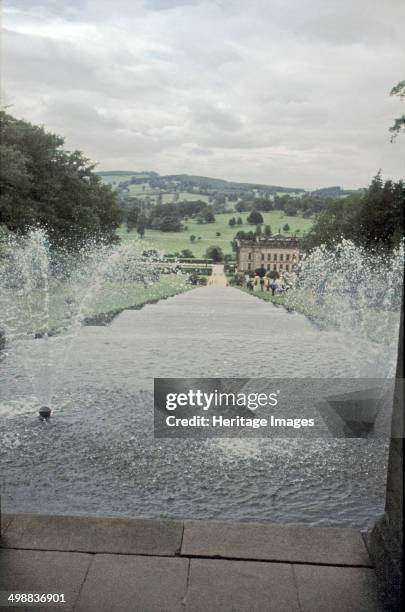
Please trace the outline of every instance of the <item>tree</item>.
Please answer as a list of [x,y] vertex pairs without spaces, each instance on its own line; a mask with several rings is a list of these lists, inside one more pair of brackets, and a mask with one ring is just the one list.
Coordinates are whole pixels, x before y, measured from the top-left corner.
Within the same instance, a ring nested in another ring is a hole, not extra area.
[[183,228],[180,219],[175,216],[165,216],[160,219],[155,218],[154,223],[154,227],[159,230],[165,232],[182,231]]
[[404,212],[405,192],[404,183],[401,181],[394,183],[390,180],[383,182],[380,173],[374,178],[363,198],[362,206],[357,215],[356,224],[358,231],[356,238],[367,248],[372,249],[376,247],[391,250],[398,245],[403,236],[404,222]]
[[216,235],[217,237],[221,236],[221,232],[218,232],[217,230]]
[[297,214],[297,210],[296,206],[289,202],[285,207],[284,210],[285,214],[289,216],[296,216]]
[[232,227],[236,225],[236,221],[235,217],[231,217],[233,218],[230,218],[228,223],[230,227]]
[[221,248],[217,246],[211,246],[207,248],[205,256],[208,259],[212,259],[215,263],[223,261],[224,257],[223,253]]
[[204,219],[206,223],[211,223],[215,222],[215,217],[213,212],[211,208],[207,208],[207,209],[204,214]]
[[405,190],[403,180],[396,183],[389,180],[383,181],[380,172],[374,178],[364,194],[357,193],[346,198],[338,200],[320,214],[315,224],[304,238],[304,247],[308,250],[323,244],[331,247],[342,238],[350,239],[356,244],[372,251],[378,250],[389,251],[398,246],[403,236]]
[[270,225],[266,225],[264,229],[264,234],[266,237],[270,237],[272,234],[271,227]]
[[238,217],[237,222],[238,225],[242,225],[243,223],[243,221],[241,217]]
[[[403,114],[397,118],[395,118],[394,123],[389,129],[392,134],[391,141],[392,143],[400,132],[405,131],[405,114]],[[393,87],[390,93],[391,96],[399,96],[400,99],[403,100],[405,99],[405,80],[398,83],[395,87]]]
[[68,151],[63,148],[64,138],[47,131],[43,128],[13,117],[4,111],[0,111],[0,222],[13,232],[24,234],[33,226],[39,225],[46,228],[52,245],[74,247],[90,239],[111,242],[117,240],[115,232],[121,221],[122,214],[119,208],[116,195],[109,186],[103,184],[101,179],[94,171],[95,165],[79,151]]
[[192,234],[191,236],[190,234],[190,240],[192,243],[196,240],[196,236]]
[[146,222],[147,221],[145,216],[142,212],[138,217],[137,224],[137,233],[139,234],[140,238],[143,238],[144,234],[145,234]]
[[242,200],[235,205],[235,208],[236,212],[244,212],[250,209],[246,202]]
[[184,258],[194,258],[194,254],[193,253],[190,249],[183,249],[181,252],[181,256]]
[[259,211],[254,210],[253,209],[247,218],[247,222],[250,224],[258,225],[263,223],[263,217]]
[[127,211],[126,216],[126,221],[127,231],[130,232],[137,226],[138,217],[139,213],[139,209],[136,207],[132,207]]
[[288,232],[290,231],[290,227],[288,223],[286,223],[283,227],[283,231]]

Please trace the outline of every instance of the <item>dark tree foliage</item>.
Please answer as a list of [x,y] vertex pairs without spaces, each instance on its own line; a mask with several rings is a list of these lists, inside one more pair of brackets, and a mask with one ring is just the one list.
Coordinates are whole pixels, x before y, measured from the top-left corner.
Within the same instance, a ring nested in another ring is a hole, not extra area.
[[291,216],[296,216],[299,209],[299,204],[298,204],[292,200],[290,200],[290,202],[285,206],[284,211],[286,215]]
[[208,259],[212,259],[214,263],[215,262],[219,262],[223,261],[224,257],[223,253],[221,248],[217,246],[211,246],[207,248],[205,256]]
[[384,183],[379,172],[363,195],[358,193],[343,199],[337,200],[327,209],[320,214],[318,220],[304,239],[304,246],[308,250],[323,244],[331,246],[342,238],[350,239],[356,244],[370,250],[379,250],[389,251],[398,246],[404,235],[404,212],[405,192],[403,180],[395,183],[388,179]]
[[132,231],[137,225],[138,217],[140,213],[140,212],[139,208],[135,207],[131,207],[126,213],[126,219],[125,219],[128,232]]
[[256,210],[252,210],[252,212],[248,215],[247,219],[247,223],[256,225],[264,223],[263,222],[263,217],[260,212]]
[[193,252],[189,249],[185,249],[181,250],[181,256],[184,258],[194,258],[194,256]]
[[[391,139],[393,142],[399,133],[405,131],[405,113],[400,116],[394,119],[394,123],[390,128],[390,132],[393,134]],[[391,96],[399,96],[401,100],[405,100],[405,80],[398,83],[395,87],[393,87],[390,93]]]
[[143,237],[145,233],[146,223],[146,218],[144,214],[142,213],[138,216],[137,223],[137,231],[138,235],[142,238]]
[[211,208],[207,208],[204,212],[204,219],[206,223],[211,223],[215,222],[215,216],[213,211]]
[[151,225],[152,229],[159,230],[165,232],[175,232],[182,231],[183,227],[178,217],[167,215],[169,216],[164,216],[160,218],[154,218]]
[[110,187],[103,184],[100,177],[94,173],[94,165],[79,151],[68,151],[63,148],[64,138],[48,132],[44,128],[13,117],[4,111],[0,111],[0,222],[13,232],[24,234],[32,226],[42,226],[47,229],[51,242],[55,245],[74,246],[90,238],[109,242],[117,240],[115,232],[121,221],[121,215],[115,196]]
[[249,210],[249,205],[246,201],[242,200],[235,205],[235,208],[236,212],[244,212]]
[[237,239],[248,240],[254,240],[256,235],[255,232],[256,231],[245,231],[241,230],[237,232],[236,237]]

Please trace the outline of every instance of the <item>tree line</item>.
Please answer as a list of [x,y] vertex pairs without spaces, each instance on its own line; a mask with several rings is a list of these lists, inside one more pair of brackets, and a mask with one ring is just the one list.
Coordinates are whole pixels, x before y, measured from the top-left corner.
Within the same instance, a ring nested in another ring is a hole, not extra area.
[[183,224],[190,218],[193,218],[198,224],[215,223],[215,215],[212,207],[205,202],[200,200],[194,201],[183,201],[172,203],[151,205],[146,207],[142,202],[134,198],[131,202],[125,202],[121,204],[127,229],[130,232],[136,228],[138,233],[143,236],[146,228],[168,232],[177,232],[185,230],[187,226]]
[[74,247],[91,238],[98,241],[111,242],[117,240],[115,232],[121,222],[122,217],[115,195],[109,186],[104,185],[101,179],[94,171],[95,165],[79,151],[69,151],[64,148],[64,138],[48,131],[44,128],[16,118],[2,110],[0,116],[0,225],[15,233],[24,234],[31,228],[37,226],[46,227],[52,245]]
[[405,190],[403,181],[383,180],[380,171],[373,179],[368,188],[362,193],[357,193],[340,200],[336,200],[325,210],[321,212],[316,222],[303,240],[303,245],[307,251],[322,244],[331,247],[343,238],[352,240],[355,244],[371,251],[390,251],[399,246],[404,236],[404,214]]

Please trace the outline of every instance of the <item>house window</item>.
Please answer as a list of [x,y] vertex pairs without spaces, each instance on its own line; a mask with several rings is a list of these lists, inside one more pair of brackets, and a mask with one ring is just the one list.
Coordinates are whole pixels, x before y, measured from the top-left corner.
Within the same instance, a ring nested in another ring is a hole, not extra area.
[[282,255],[284,254],[280,254],[280,261],[283,261],[284,256]]
[[277,271],[277,264],[273,264],[273,270],[276,271]]
[[288,270],[289,272],[289,264],[286,264],[286,268],[285,266],[287,272]]
[[251,260],[252,258],[252,254],[250,251],[248,254],[248,259]]
[[286,254],[286,261],[289,261],[290,257],[290,255],[288,254]]
[[264,253],[262,253],[261,256],[261,260],[264,261],[265,257]]
[[267,258],[268,261],[271,261],[271,255],[272,254],[268,253]]
[[283,268],[283,264],[279,264],[279,269],[282,270]]
[[277,261],[277,253],[274,253],[273,260],[273,261]]

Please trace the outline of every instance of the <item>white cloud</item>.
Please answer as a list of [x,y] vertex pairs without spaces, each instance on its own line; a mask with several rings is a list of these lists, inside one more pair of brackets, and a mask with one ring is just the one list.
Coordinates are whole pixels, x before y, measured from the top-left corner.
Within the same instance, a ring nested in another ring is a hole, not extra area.
[[403,174],[404,138],[390,145],[388,128],[402,109],[401,103],[388,95],[392,86],[403,78],[403,54],[405,47],[401,27],[405,19],[405,6],[396,0],[339,0],[226,0],[118,0],[113,6],[105,0],[68,1],[44,0],[33,5],[27,0],[12,0],[4,8],[4,36],[3,85],[6,103],[12,104],[12,112],[66,136],[68,147],[81,149],[107,169],[152,169],[162,173],[190,172],[232,179],[310,187],[335,183],[353,187],[366,184],[379,168],[395,179]]

